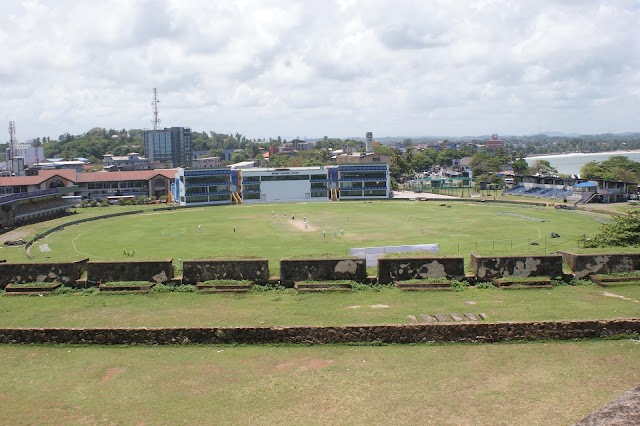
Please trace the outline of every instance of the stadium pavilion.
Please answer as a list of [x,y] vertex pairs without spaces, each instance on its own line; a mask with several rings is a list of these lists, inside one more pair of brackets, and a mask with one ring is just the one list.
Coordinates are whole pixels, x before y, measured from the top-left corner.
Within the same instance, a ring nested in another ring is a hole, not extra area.
[[314,201],[362,199],[382,199],[390,197],[390,182],[388,164],[348,164],[348,165],[282,168],[214,169],[178,169],[172,190],[174,201],[182,206],[214,204],[308,201]]

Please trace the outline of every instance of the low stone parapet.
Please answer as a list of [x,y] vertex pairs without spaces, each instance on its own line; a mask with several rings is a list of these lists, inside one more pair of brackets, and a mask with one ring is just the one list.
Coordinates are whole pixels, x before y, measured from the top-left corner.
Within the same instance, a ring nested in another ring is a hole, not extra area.
[[591,254],[576,254],[568,252],[560,252],[564,261],[571,269],[574,273],[576,278],[586,278],[593,274],[607,274],[629,272],[640,269],[640,254],[609,254],[605,253]]
[[135,344],[158,345],[193,344],[284,344],[398,343],[403,344],[445,342],[490,342],[546,340],[589,339],[605,338],[618,335],[624,336],[640,333],[640,319],[620,319],[616,320],[523,322],[507,323],[473,323],[351,326],[335,327],[252,327],[170,328],[75,328],[71,329],[39,328],[0,329],[0,344],[33,343],[60,344],[104,344],[108,345]]
[[76,262],[56,263],[0,263],[0,288],[4,289],[7,284],[14,283],[47,282],[58,282],[70,287],[74,287],[77,281],[86,270],[88,259],[84,259]]
[[403,281],[417,279],[440,278],[454,279],[461,280],[465,278],[464,265],[464,259],[461,257],[391,257],[378,259],[378,283],[382,284],[386,284],[398,281]]
[[348,280],[364,283],[367,281],[366,266],[364,259],[350,258],[324,258],[322,259],[282,259],[280,262],[280,284],[286,287],[293,287],[295,282],[310,281],[325,281]]
[[269,279],[269,268],[267,259],[240,259],[206,260],[185,260],[183,263],[183,276],[182,280],[183,284],[194,284],[211,280],[246,280],[251,281],[257,284],[267,284]]
[[173,276],[173,268],[172,259],[165,259],[163,260],[119,261],[91,261],[87,262],[87,281],[90,283],[101,283],[123,281],[146,281],[154,283],[165,283],[170,282]]
[[543,255],[521,256],[481,256],[474,252],[471,255],[471,264],[474,273],[479,281],[490,281],[495,278],[522,277],[530,277],[537,276],[555,278],[563,276],[562,264],[563,260],[561,255]]

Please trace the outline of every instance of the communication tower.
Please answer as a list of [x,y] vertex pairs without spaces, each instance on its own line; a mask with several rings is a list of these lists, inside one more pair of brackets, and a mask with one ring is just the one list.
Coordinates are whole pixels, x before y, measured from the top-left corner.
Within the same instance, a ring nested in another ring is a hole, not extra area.
[[160,123],[160,120],[158,116],[158,103],[160,102],[157,98],[157,91],[155,87],[153,90],[153,100],[151,104],[152,105],[153,113],[153,129],[157,131]]
[[13,159],[15,155],[16,143],[17,145],[16,135],[15,122],[10,120],[9,125],[9,136],[10,136],[8,153],[9,157],[7,158],[7,162],[10,166],[10,170],[13,171]]

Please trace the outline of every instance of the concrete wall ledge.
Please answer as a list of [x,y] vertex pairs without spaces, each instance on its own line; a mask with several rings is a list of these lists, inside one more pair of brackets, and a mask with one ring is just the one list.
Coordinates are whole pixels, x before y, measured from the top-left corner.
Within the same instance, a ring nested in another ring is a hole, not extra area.
[[103,345],[130,344],[155,345],[197,344],[313,344],[367,343],[392,343],[409,344],[414,343],[481,342],[588,339],[605,338],[618,335],[631,335],[640,333],[640,318],[608,320],[489,323],[344,326],[338,327],[220,327],[198,328],[0,328],[0,343],[7,344],[99,344]]

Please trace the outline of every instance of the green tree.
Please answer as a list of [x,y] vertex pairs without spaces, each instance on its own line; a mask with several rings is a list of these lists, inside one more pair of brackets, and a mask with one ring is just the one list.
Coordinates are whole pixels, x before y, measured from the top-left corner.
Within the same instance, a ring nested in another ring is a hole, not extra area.
[[534,161],[534,162],[529,170],[530,175],[535,175],[537,174],[543,176],[548,176],[555,175],[559,172],[555,168],[551,166],[550,162],[546,160],[541,160],[539,159]]
[[523,175],[527,173],[529,167],[527,161],[523,158],[521,157],[511,163],[513,171],[517,174],[519,174]]
[[593,238],[585,242],[585,247],[640,247],[640,212],[636,211],[629,211],[627,216],[619,216],[614,218],[612,222],[604,224],[598,234]]
[[586,179],[596,179],[613,180],[638,183],[640,180],[640,162],[633,161],[625,156],[613,156],[608,159],[600,163],[592,161],[587,163],[581,168],[580,173],[581,178]]
[[243,152],[237,152],[232,155],[232,161],[233,163],[237,163],[242,162],[247,160],[247,155]]
[[580,177],[583,179],[593,180],[594,179],[605,179],[606,170],[598,163],[594,161],[589,162],[584,164],[580,170]]

